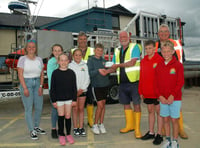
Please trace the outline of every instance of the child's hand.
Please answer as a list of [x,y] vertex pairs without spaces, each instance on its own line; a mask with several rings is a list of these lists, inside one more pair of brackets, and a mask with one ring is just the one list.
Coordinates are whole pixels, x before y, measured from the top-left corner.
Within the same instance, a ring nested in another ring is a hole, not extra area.
[[143,101],[144,100],[144,96],[142,95],[140,95],[140,97]]
[[162,104],[168,104],[168,101],[164,98],[166,97],[160,96],[159,99]]
[[52,107],[57,108],[57,103],[56,102],[51,104],[54,106]]
[[106,76],[107,75],[107,71],[104,69],[99,69],[99,73],[103,76]]
[[72,101],[72,105],[71,103],[72,107],[74,107],[78,104],[76,103],[78,102]]
[[77,96],[79,96],[83,93],[83,89],[79,89],[77,92]]
[[168,98],[168,104],[172,104],[174,100],[174,96],[172,95],[171,94]]

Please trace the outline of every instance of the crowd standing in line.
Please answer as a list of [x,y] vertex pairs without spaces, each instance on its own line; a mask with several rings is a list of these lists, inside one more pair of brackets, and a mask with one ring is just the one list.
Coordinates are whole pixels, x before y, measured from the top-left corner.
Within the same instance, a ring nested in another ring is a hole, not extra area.
[[[155,70],[155,74],[156,80],[155,82],[156,86],[156,93],[160,101],[160,116],[164,118],[164,126],[166,134],[166,139],[161,147],[166,148],[179,148],[178,139],[178,121],[180,117],[181,104],[182,96],[182,92],[181,90],[184,84],[184,73],[183,66],[173,55],[175,51],[174,49],[174,45],[171,41],[167,41],[162,45],[161,49],[161,53],[164,59],[164,61],[160,62]],[[170,138],[170,120],[172,123],[173,139]]]
[[[159,101],[156,95],[155,90],[155,86],[154,84],[156,80],[155,74],[155,70],[157,66],[163,59],[157,52],[155,54],[155,42],[151,40],[149,40],[145,42],[145,50],[146,56],[141,60],[140,71],[139,90],[140,97],[144,102],[146,105],[147,103],[148,115],[149,130],[141,139],[143,140],[154,139],[152,144],[159,145],[163,140],[161,131],[162,127],[162,119],[160,116],[160,108]],[[155,113],[157,116],[157,133],[155,137],[154,126],[156,118],[155,117]]]
[[94,97],[96,99],[97,103],[97,109],[96,109],[94,125],[93,124],[92,130],[94,134],[106,133],[106,130],[104,124],[103,124],[105,112],[105,107],[108,90],[109,85],[110,85],[109,81],[109,77],[106,73],[105,75],[105,67],[106,61],[103,57],[104,50],[104,46],[102,44],[98,43],[95,46],[94,52],[95,54],[93,56],[89,57],[88,62],[89,76],[90,74],[91,84],[92,88]]
[[[50,92],[51,84],[51,78],[53,71],[57,69],[59,66],[57,62],[58,58],[58,57],[63,51],[63,47],[59,44],[54,44],[51,49],[52,51],[50,52],[52,52],[48,61],[47,66],[47,70],[48,82],[48,86]],[[57,132],[56,125],[58,118],[58,114],[57,109],[52,105],[51,98],[50,101],[52,106],[51,111],[51,123],[52,127],[51,134],[52,138],[58,138]]]
[[[74,140],[71,134],[71,108],[75,106],[76,106],[77,94],[76,80],[76,76],[73,70],[69,69],[68,68],[68,62],[69,64],[68,56],[63,53],[59,55],[58,60],[59,68],[55,70],[52,74],[51,80],[50,97],[52,101],[53,107],[57,108],[58,114],[58,127],[59,141],[61,145],[65,145],[66,143],[66,138],[70,144],[74,144]],[[64,126],[66,129],[66,135],[64,131],[64,130]]]
[[75,136],[86,136],[86,132],[84,128],[84,109],[86,98],[87,87],[89,86],[90,82],[89,74],[88,71],[88,67],[86,63],[82,60],[83,55],[81,49],[75,49],[73,52],[73,59],[69,65],[69,68],[73,70],[74,71],[76,75],[77,93],[77,105],[72,109],[73,111],[73,132]]
[[[168,25],[164,24],[163,24],[159,27],[158,36],[160,40],[157,42],[156,43],[156,52],[157,52],[162,56],[160,51],[161,49],[162,44],[167,41],[170,40],[174,45],[175,51],[177,52],[174,52],[174,56],[179,60],[179,62],[183,63],[185,61],[184,54],[183,50],[179,49],[181,47],[177,45],[176,41],[172,39],[170,39],[170,33]],[[183,118],[182,109],[181,109],[179,121],[179,136],[184,139],[188,139],[188,136],[184,129],[183,124]],[[163,132],[163,135],[165,135],[165,132]],[[177,46],[175,46],[176,44]]]
[[[46,133],[43,129],[39,127],[40,123],[41,115],[43,107],[43,83],[44,79],[43,66],[43,62],[41,58],[37,56],[36,55],[37,51],[36,46],[36,41],[34,40],[28,40],[28,41],[25,48],[26,55],[20,57],[17,65],[18,71],[18,75],[20,83],[20,92],[25,111],[25,118],[30,134],[31,139],[38,139],[38,134],[46,134]],[[34,118],[32,118],[32,115],[33,105],[35,110],[34,114]]]

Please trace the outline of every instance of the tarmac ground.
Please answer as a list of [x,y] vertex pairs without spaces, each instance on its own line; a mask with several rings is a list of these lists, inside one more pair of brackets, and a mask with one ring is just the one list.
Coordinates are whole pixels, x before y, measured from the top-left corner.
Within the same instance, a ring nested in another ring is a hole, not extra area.
[[[44,96],[44,105],[43,112],[41,120],[41,127],[47,131],[47,135],[39,135],[39,140],[34,140],[30,139],[29,133],[24,119],[24,109],[20,98],[10,99],[4,100],[0,100],[0,147],[5,148],[51,148],[64,147],[59,145],[58,139],[51,139],[51,122],[50,115],[51,109],[49,101],[48,96]],[[125,123],[124,113],[123,110],[123,106],[119,104],[107,104],[105,117],[104,124],[107,130],[107,134],[94,135],[91,130],[87,125],[87,116],[85,110],[85,128],[87,133],[87,137],[75,137],[75,142],[72,146],[67,142],[66,147],[70,146],[72,148],[135,148],[157,148],[161,146],[152,145],[152,140],[144,141],[139,139],[135,139],[134,132],[130,132],[126,134],[120,134],[119,131],[120,128],[124,127]],[[199,142],[200,132],[200,87],[192,87],[183,90],[183,101],[182,106],[184,121],[184,126],[185,130],[189,136],[189,139],[185,140],[179,138],[180,148],[200,148]],[[146,105],[142,102],[141,132],[144,134],[148,131],[148,115]]]

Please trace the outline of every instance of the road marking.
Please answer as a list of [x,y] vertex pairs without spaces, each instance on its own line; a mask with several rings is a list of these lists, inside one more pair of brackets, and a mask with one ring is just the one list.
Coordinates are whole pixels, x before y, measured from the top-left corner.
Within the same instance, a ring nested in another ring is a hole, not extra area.
[[12,120],[3,126],[0,130],[0,133],[2,131],[11,125],[23,116],[24,113],[22,113],[17,116]]
[[87,141],[88,147],[86,148],[94,148],[94,141],[95,143],[94,138],[94,134],[92,132],[90,127],[88,125],[87,132]]

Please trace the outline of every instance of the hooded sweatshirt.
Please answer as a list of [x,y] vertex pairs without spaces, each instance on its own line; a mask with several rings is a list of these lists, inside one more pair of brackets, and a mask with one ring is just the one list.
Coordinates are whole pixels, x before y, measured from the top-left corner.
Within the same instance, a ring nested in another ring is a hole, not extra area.
[[87,64],[83,61],[82,60],[79,64],[77,63],[74,60],[69,64],[69,68],[73,70],[75,72],[76,76],[77,90],[82,89],[83,89],[83,92],[86,92],[87,90],[88,85],[89,87],[90,81],[89,75],[88,71],[88,67]]
[[182,64],[173,56],[172,60],[167,63],[166,65],[164,61],[159,63],[155,71],[156,82],[154,83],[156,84],[155,89],[156,87],[156,93],[157,97],[162,96],[164,96],[167,100],[169,96],[172,95],[174,96],[174,101],[182,100],[182,92],[181,90],[184,84],[184,69]]

